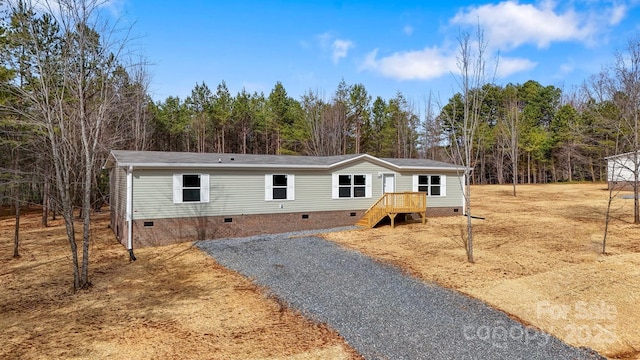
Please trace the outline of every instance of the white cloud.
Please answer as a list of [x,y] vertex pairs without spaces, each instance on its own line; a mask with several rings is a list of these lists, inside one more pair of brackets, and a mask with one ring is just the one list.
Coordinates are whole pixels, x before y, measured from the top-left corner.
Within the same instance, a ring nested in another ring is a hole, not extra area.
[[125,1],[123,0],[108,0],[101,4],[100,7],[107,9],[114,18],[120,17],[122,14],[124,6]]
[[350,40],[337,38],[337,36],[329,32],[325,32],[316,36],[317,41],[320,48],[325,54],[329,53],[333,63],[335,64],[339,63],[340,59],[348,57],[348,51],[356,45]]
[[538,64],[528,59],[520,58],[501,57],[499,60],[498,75],[501,77],[507,77],[513,74],[524,71],[530,70],[536,67]]
[[347,57],[349,49],[351,49],[354,45],[352,41],[348,40],[337,39],[332,42],[332,61],[336,64],[343,58]]
[[535,44],[539,48],[547,48],[552,41],[588,41],[597,31],[597,27],[590,21],[591,17],[587,14],[579,13],[572,9],[561,12],[555,11],[555,3],[548,1],[542,2],[537,5],[531,4],[520,4],[516,1],[504,1],[497,4],[490,4],[474,7],[469,7],[459,13],[451,20],[451,24],[474,26],[478,25],[484,30],[486,39],[491,47],[506,50],[515,48],[527,43]]
[[619,5],[613,7],[610,12],[609,15],[609,25],[616,25],[620,23],[624,18],[626,15],[628,10],[627,6],[623,4],[619,4]]
[[374,50],[367,55],[359,70],[368,70],[377,72],[384,76],[401,80],[426,80],[433,79],[457,70],[456,60],[455,56],[447,55],[437,48],[426,48],[422,50],[414,51],[398,52],[379,59],[377,57],[378,48]]
[[[517,0],[504,0],[497,3],[469,6],[462,9],[448,22],[464,30],[471,30],[472,34],[478,26],[483,30],[484,38],[488,46],[485,54],[488,58],[500,52],[498,76],[503,77],[535,68],[537,63],[520,55],[514,55],[515,51],[524,45],[532,45],[540,49],[545,49],[555,42],[579,42],[590,46],[603,39],[602,35],[627,17],[631,7],[640,0],[627,1],[593,0],[564,2],[553,0],[541,0],[533,2],[521,3]],[[358,69],[376,72],[386,77],[402,80],[414,79],[425,80],[432,79],[451,73],[458,73],[456,57],[456,50],[445,45],[432,45],[420,50],[397,51],[389,55],[379,57],[377,49],[369,53]],[[408,35],[414,31],[408,24],[403,30]],[[572,68],[563,66],[561,72],[571,72]],[[450,39],[445,39],[444,44],[453,44]]]
[[414,30],[414,28],[410,25],[405,25],[403,28],[403,32],[407,35],[409,36],[413,34]]
[[559,69],[561,74],[565,75],[570,73],[573,72],[573,71],[575,67],[573,63],[567,63],[560,65]]

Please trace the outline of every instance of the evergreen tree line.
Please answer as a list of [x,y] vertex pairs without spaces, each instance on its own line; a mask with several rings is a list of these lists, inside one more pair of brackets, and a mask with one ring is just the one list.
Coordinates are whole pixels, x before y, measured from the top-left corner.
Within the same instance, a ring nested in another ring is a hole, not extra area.
[[169,97],[165,100],[149,104],[152,117],[152,130],[148,150],[259,154],[334,155],[356,153],[368,153],[376,156],[391,157],[419,157],[419,118],[413,105],[400,93],[388,101],[378,96],[373,100],[362,84],[348,85],[343,79],[330,99],[326,99],[317,91],[307,91],[299,100],[289,96],[283,84],[278,81],[268,95],[256,92],[250,93],[244,89],[233,96],[223,80],[213,92],[205,83],[195,85],[190,96],[183,100],[177,97]]
[[[422,158],[452,162],[451,149],[463,117],[463,95],[457,92],[444,105],[428,96],[417,105],[398,92],[394,98],[386,100],[378,95],[373,101],[363,84],[348,85],[343,79],[329,100],[316,91],[307,91],[299,100],[289,96],[279,81],[267,97],[262,93],[242,91],[232,96],[223,80],[213,93],[205,83],[195,85],[190,96],[183,100],[175,97],[149,104],[150,138],[145,141],[148,150],[258,154],[331,155],[366,153],[379,157]],[[520,84],[495,85],[490,83],[471,91],[483,93],[478,128],[474,142],[475,161],[473,183],[512,183],[515,175],[516,183],[539,183],[569,181],[604,181],[606,177],[606,156],[633,149],[631,145],[620,141],[621,135],[632,130],[625,126],[620,114],[622,105],[614,98],[608,98],[594,78],[586,81],[583,87],[569,94],[554,86],[545,86],[533,80]]]

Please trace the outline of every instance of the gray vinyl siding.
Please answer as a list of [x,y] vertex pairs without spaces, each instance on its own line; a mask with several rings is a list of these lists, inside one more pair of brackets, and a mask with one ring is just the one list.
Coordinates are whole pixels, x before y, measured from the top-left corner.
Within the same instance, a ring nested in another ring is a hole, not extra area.
[[117,190],[118,198],[118,211],[122,216],[123,220],[126,220],[126,212],[127,190],[127,175],[125,169],[119,169],[118,174],[118,192]]
[[[205,216],[226,216],[248,214],[303,212],[341,210],[363,210],[368,208],[382,196],[382,173],[396,173],[396,191],[412,191],[412,173],[401,174],[367,161],[364,161],[330,171],[272,171],[195,169],[163,170],[135,169],[133,183],[134,192],[133,201],[133,219],[144,219]],[[173,173],[209,173],[210,182],[209,203],[173,203]],[[371,175],[371,198],[332,198],[332,174]],[[265,200],[265,175],[267,174],[287,174],[295,176],[295,200]],[[460,189],[456,176],[447,174],[447,196],[436,200],[429,198],[427,206],[461,206]]]
[[126,204],[126,172],[123,168],[115,167],[111,169],[110,176],[110,198],[109,203],[111,215],[111,226],[117,237],[125,236]]
[[463,203],[463,189],[462,184],[463,174],[458,174],[455,172],[445,172],[441,171],[427,172],[421,171],[423,172],[402,173],[400,177],[396,176],[396,183],[403,189],[398,191],[413,191],[413,174],[428,175],[443,175],[446,179],[446,196],[429,196],[427,199],[427,207],[462,207]]
[[119,168],[115,167],[117,168],[113,168],[110,175],[113,179],[111,184],[112,188],[110,190],[110,207],[112,210],[120,220],[124,220],[126,213],[126,172],[123,168]]

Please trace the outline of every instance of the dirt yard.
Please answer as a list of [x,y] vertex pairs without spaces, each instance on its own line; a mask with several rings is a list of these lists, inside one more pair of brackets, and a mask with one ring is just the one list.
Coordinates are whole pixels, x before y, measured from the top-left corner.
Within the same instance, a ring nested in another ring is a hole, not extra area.
[[[71,272],[68,246],[60,220],[45,230],[39,226],[39,213],[23,216],[21,258],[12,260],[13,218],[0,214],[0,344],[0,358],[15,359],[86,358],[241,359],[359,359],[336,333],[322,325],[310,322],[283,306],[245,278],[221,267],[189,243],[164,247],[137,249],[137,262],[130,262],[124,248],[116,242],[107,224],[108,213],[99,214],[95,219],[91,252],[91,277],[93,288],[73,294],[71,290]],[[419,223],[401,224],[394,229],[385,224],[374,229],[325,234],[327,238],[401,267],[414,276],[452,288],[487,302],[528,324],[549,332],[576,346],[588,346],[611,358],[640,359],[640,312],[637,308],[640,298],[640,227],[632,224],[632,199],[615,198],[606,255],[601,255],[605,208],[609,193],[602,184],[573,184],[569,185],[521,185],[514,199],[509,186],[478,186],[473,188],[472,214],[486,218],[474,220],[475,265],[467,263],[463,244],[464,218],[430,218],[426,226]]]
[[[545,330],[576,346],[587,346],[611,358],[640,359],[640,225],[633,225],[633,200],[615,198],[612,206],[614,217],[607,242],[607,255],[601,255],[605,212],[609,193],[603,184],[519,185],[517,197],[512,196],[510,186],[477,186],[472,188],[472,215],[486,218],[473,220],[474,232],[475,264],[467,264],[462,233],[466,231],[464,217],[431,218],[425,226],[419,223],[402,224],[393,229],[386,224],[373,229],[326,234],[326,238],[399,266],[419,278],[446,286],[480,299],[520,319],[526,324]],[[482,331],[500,328],[497,324]]]
[[0,217],[0,342],[0,359],[60,359],[64,358],[119,359],[354,359],[360,358],[337,334],[324,326],[310,322],[282,306],[240,275],[222,268],[190,244],[136,250],[137,262],[129,262],[127,252],[115,239],[107,225],[108,213],[103,213],[96,217],[92,235],[90,272],[93,288],[75,294],[71,292],[72,277],[69,248],[61,221],[46,229],[40,228],[38,212],[22,218],[22,235],[21,258],[12,259],[14,220],[7,216]]

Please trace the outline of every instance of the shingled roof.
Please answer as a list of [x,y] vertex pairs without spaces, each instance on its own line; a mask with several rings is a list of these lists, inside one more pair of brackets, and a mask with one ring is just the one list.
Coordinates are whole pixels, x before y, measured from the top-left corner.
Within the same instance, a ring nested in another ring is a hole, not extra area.
[[356,154],[329,156],[263,155],[216,153],[198,153],[118,150],[112,150],[104,168],[111,168],[116,166],[125,167],[132,166],[136,168],[239,168],[248,169],[252,168],[305,169],[329,169],[357,161],[366,160],[398,171],[405,170],[463,170],[463,167],[443,162],[425,159],[408,159],[386,158],[382,159],[366,154]]

